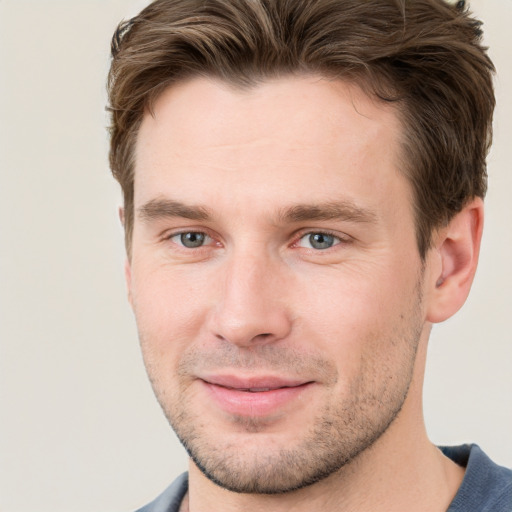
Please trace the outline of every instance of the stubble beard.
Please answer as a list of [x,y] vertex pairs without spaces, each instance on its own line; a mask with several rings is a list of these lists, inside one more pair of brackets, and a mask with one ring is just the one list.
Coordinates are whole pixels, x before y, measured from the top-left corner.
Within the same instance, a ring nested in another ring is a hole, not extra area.
[[[399,414],[406,399],[412,378],[418,345],[421,337],[422,327],[419,317],[421,294],[418,290],[417,300],[413,307],[414,312],[399,317],[408,319],[408,325],[395,328],[392,340],[374,339],[375,346],[382,343],[403,352],[398,365],[390,365],[389,372],[376,371],[376,357],[361,361],[361,370],[358,376],[350,385],[350,394],[342,400],[326,404],[313,421],[312,425],[292,447],[279,446],[270,435],[267,443],[261,443],[260,436],[265,436],[266,420],[255,417],[233,417],[232,421],[238,431],[243,430],[246,435],[253,434],[256,448],[241,445],[235,436],[213,434],[207,418],[203,418],[190,409],[191,400],[184,385],[173,400],[151,372],[151,362],[146,360],[147,371],[157,398],[170,424],[194,463],[207,478],[221,487],[237,493],[262,494],[279,494],[294,491],[316,483],[341,470],[373,445],[388,429]],[[222,367],[221,362],[230,368],[249,368],[282,369],[284,375],[291,368],[308,370],[320,368],[333,386],[338,378],[336,368],[328,361],[285,352],[274,347],[263,346],[260,353],[243,354],[242,350],[231,345],[223,354],[211,354],[213,366]],[[204,364],[205,354],[197,351],[191,353],[180,362],[178,375],[189,375],[191,367]]]

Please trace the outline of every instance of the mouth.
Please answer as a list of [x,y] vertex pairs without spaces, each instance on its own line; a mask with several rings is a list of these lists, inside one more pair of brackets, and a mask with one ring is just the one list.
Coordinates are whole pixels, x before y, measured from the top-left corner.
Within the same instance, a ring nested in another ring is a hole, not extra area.
[[267,416],[282,413],[289,409],[292,403],[297,403],[314,385],[314,381],[287,379],[272,377],[242,378],[231,376],[210,376],[199,379],[214,407],[219,408],[226,413],[238,416]]
[[235,389],[235,390],[247,392],[252,393],[266,392],[277,389],[282,389],[287,387],[289,386],[281,386],[283,387],[276,388],[272,388],[268,387],[264,388],[226,388],[229,389]]

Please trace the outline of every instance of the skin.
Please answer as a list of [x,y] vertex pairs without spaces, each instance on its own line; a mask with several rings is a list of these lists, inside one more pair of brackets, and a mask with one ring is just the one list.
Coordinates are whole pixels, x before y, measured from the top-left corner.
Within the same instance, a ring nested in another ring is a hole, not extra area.
[[[143,120],[136,144],[135,213],[132,253],[126,267],[129,297],[135,313],[146,367],[157,397],[170,422],[191,455],[189,496],[185,505],[193,512],[214,510],[446,510],[464,473],[429,443],[423,424],[421,390],[430,324],[452,315],[465,301],[476,265],[482,222],[482,202],[472,201],[451,224],[435,234],[433,247],[423,262],[417,251],[410,185],[400,172],[400,121],[393,108],[369,99],[356,85],[310,77],[285,77],[242,91],[212,80],[194,79],[166,90]],[[293,390],[289,396],[262,390],[277,379]],[[225,379],[241,388],[254,388],[255,393],[231,390]]]

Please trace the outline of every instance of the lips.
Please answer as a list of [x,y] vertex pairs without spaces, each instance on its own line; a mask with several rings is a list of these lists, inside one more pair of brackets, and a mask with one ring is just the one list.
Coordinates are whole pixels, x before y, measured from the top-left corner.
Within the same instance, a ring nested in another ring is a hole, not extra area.
[[253,391],[266,391],[288,387],[296,387],[305,384],[307,381],[296,379],[290,379],[274,376],[246,377],[241,377],[229,375],[214,375],[212,376],[205,376],[202,380],[215,385],[238,390]]
[[[242,391],[254,393],[261,392],[266,392],[275,389],[283,389],[281,388],[274,388],[264,387],[262,388],[230,388],[233,389],[237,389],[240,391]],[[282,387],[286,387],[288,386],[284,386]]]
[[213,401],[213,406],[222,410],[226,413],[239,416],[267,416],[283,412],[289,408],[291,403],[299,400],[301,396],[308,392],[314,383],[310,381],[291,379],[285,379],[273,376],[244,378],[233,376],[216,375],[201,378],[200,382],[208,395]]

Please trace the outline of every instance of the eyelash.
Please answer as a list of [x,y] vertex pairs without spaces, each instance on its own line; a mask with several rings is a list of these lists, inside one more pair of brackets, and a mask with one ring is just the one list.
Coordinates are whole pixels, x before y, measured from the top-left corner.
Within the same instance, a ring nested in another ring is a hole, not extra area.
[[[294,236],[294,241],[289,245],[294,248],[302,248],[316,253],[325,252],[338,246],[347,244],[351,242],[350,236],[340,236],[340,234],[327,230],[309,230],[307,231],[302,231],[296,236]],[[211,235],[205,230],[197,230],[189,229],[171,233],[165,236],[164,239],[172,242],[182,249],[187,251],[204,249],[209,246],[215,241],[215,237]],[[314,235],[321,235],[325,237],[332,237],[334,241],[333,245],[322,249],[311,247],[305,247],[300,245],[301,241]],[[179,241],[175,241],[172,239],[189,234],[203,235],[206,238],[207,242],[196,247],[188,247]]]
[[[294,247],[302,247],[307,250],[315,252],[324,252],[334,248],[339,245],[349,243],[350,239],[339,234],[328,230],[308,230],[310,231],[301,232],[292,245]],[[333,245],[329,247],[321,249],[320,248],[306,247],[300,245],[301,241],[314,235],[320,235],[326,237],[332,237],[334,241]]]
[[173,241],[174,238],[189,234],[202,235],[211,242],[216,240],[210,234],[203,230],[193,230],[189,229],[187,230],[183,230],[178,232],[174,232],[169,234],[165,236],[165,240],[170,241],[175,244],[179,247],[185,250],[191,250],[205,248],[210,244],[203,244],[196,247],[187,247],[183,244],[177,241]]

